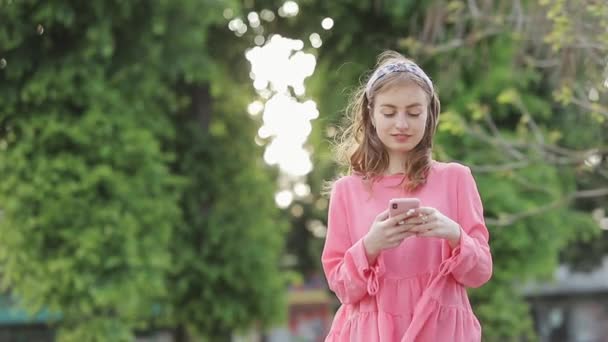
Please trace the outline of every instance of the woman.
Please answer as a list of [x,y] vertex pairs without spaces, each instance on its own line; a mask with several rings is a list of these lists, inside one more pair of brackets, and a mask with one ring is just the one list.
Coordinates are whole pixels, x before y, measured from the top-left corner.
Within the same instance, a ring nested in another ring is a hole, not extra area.
[[[350,121],[337,152],[349,166],[350,174],[335,181],[332,187],[328,216],[328,232],[322,256],[322,264],[330,287],[342,304],[336,314],[326,341],[481,341],[481,327],[471,308],[465,287],[479,287],[490,279],[492,272],[492,260],[488,243],[489,235],[484,222],[482,205],[476,185],[469,168],[457,163],[441,163],[431,159],[432,144],[440,109],[440,103],[431,80],[417,64],[395,52],[386,52],[380,56],[376,70],[352,101],[348,112]],[[420,207],[390,218],[387,204],[392,198],[416,197],[421,203]]]

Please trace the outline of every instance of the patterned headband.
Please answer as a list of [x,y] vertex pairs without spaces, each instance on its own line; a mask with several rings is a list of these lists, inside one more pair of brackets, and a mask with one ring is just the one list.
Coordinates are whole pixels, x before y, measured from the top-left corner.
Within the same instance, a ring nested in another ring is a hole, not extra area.
[[374,84],[379,80],[385,76],[392,73],[399,72],[408,72],[413,74],[423,79],[427,84],[433,92],[433,85],[430,79],[422,69],[417,65],[413,63],[409,62],[398,62],[396,63],[388,64],[378,69],[370,78],[367,83],[365,91],[368,101],[371,101],[370,92]]

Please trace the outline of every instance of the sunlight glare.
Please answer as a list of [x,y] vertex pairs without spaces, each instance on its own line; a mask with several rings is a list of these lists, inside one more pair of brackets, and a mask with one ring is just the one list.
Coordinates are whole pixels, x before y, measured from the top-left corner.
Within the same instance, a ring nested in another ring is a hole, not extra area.
[[[264,40],[254,40],[255,45],[245,52],[246,59],[250,62],[253,85],[259,95],[260,100],[253,101],[247,108],[250,115],[256,116],[261,114],[262,124],[255,139],[256,144],[265,144],[263,158],[266,164],[278,166],[281,178],[285,181],[278,185],[280,190],[274,197],[279,207],[286,208],[294,201],[294,195],[301,199],[309,195],[311,191],[305,180],[305,176],[313,170],[310,146],[306,146],[308,138],[312,131],[312,121],[320,117],[315,101],[301,99],[306,93],[305,80],[314,73],[316,66],[316,56],[303,52],[304,44],[303,40],[289,39],[273,33]],[[292,1],[286,1],[278,13],[296,15],[299,10],[298,5]],[[267,10],[262,10],[259,16],[263,20],[269,20],[274,14]],[[233,23],[231,27],[237,30],[246,25],[241,20]],[[314,45],[320,46],[320,36],[314,33],[311,39],[315,41]],[[247,18],[252,25],[256,18],[250,13]],[[316,228],[318,235],[323,234],[323,229]]]

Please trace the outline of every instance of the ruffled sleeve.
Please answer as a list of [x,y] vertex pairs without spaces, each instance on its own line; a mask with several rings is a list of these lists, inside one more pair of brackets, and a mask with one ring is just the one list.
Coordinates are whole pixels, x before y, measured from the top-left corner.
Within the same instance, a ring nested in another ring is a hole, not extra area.
[[381,278],[385,272],[383,257],[381,253],[371,266],[368,261],[362,239],[357,240],[353,245],[349,232],[348,215],[344,201],[344,194],[341,190],[339,180],[334,185],[330,199],[328,214],[328,231],[322,255],[322,264],[330,288],[343,304],[353,304],[359,302],[365,295],[375,295],[379,289]]
[[459,170],[459,177],[457,195],[457,220],[461,227],[461,238],[459,243],[451,252],[451,257],[443,263],[442,273],[451,272],[456,281],[467,287],[478,287],[483,285],[491,278],[493,265],[492,258],[488,242],[489,238],[489,233],[486,227],[483,214],[483,208],[479,193],[474,179],[468,167],[464,167]]

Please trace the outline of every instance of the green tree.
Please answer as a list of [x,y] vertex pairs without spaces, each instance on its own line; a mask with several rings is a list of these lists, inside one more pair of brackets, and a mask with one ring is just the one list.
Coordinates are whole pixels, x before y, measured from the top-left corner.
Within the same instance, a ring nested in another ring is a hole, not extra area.
[[[599,223],[608,221],[607,215],[608,209],[608,136],[605,132],[608,125],[608,65],[603,57],[608,49],[608,6],[592,1],[540,1],[547,13],[548,27],[545,39],[551,47],[551,52],[544,56],[543,60],[560,59],[563,63],[549,68],[551,78],[557,84],[553,96],[565,113],[560,119],[560,125],[567,134],[563,134],[562,145],[567,148],[561,150],[562,158],[578,166],[576,173],[578,188],[588,190],[579,194],[576,203],[576,207],[593,213],[594,219]],[[583,239],[566,247],[562,252],[562,259],[582,270],[591,270],[600,264],[603,256],[608,255],[608,230],[604,230],[600,237]],[[574,126],[583,128],[573,131],[568,128]]]
[[85,3],[67,0],[48,3],[32,1],[1,1],[0,34],[0,91],[4,94],[0,111],[1,232],[0,257],[3,284],[31,313],[46,308],[55,314],[62,341],[131,341],[134,330],[154,326],[175,327],[181,340],[209,337],[216,341],[253,324],[267,325],[283,316],[283,279],[277,269],[285,228],[273,201],[274,185],[253,141],[255,124],[244,115],[249,91],[237,74],[246,76],[242,45],[226,33],[222,12],[225,7],[240,8],[230,1],[112,1]]
[[[180,219],[176,187],[178,180],[166,166],[170,159],[162,150],[155,130],[168,123],[161,108],[154,109],[154,101],[146,102],[145,97],[156,97],[140,87],[133,87],[131,82],[153,85],[151,91],[158,82],[132,63],[132,53],[121,49],[132,35],[124,33],[124,41],[115,40],[121,33],[111,31],[120,27],[127,32],[128,14],[135,4],[121,3],[82,8],[68,3],[38,4],[34,2],[19,2],[4,5],[0,39],[7,65],[1,72],[3,148],[0,164],[3,180],[0,190],[3,215],[0,226],[4,238],[0,247],[4,285],[32,312],[44,309],[60,314],[63,329],[59,337],[64,340],[128,340],[132,329],[151,316],[155,300],[167,294],[166,274],[172,265],[168,248],[174,223]],[[107,13],[122,13],[114,16],[113,27]],[[118,68],[120,60],[128,60],[124,69]]]

